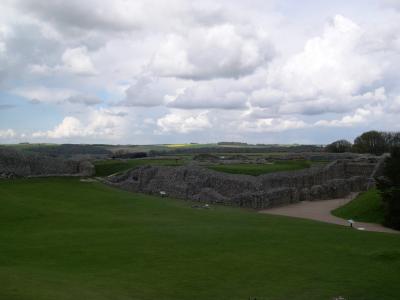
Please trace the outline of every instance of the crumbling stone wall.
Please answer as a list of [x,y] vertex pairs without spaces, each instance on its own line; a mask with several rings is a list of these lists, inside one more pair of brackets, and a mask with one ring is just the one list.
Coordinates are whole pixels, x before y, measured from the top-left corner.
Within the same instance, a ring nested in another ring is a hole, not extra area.
[[377,161],[367,163],[348,160],[337,160],[323,167],[316,167],[305,170],[267,174],[256,177],[254,176],[222,173],[196,166],[166,167],[146,166],[131,170],[119,175],[113,176],[107,179],[109,183],[127,190],[152,194],[158,194],[161,190],[174,197],[212,203],[254,208],[258,209],[287,204],[305,200],[319,200],[343,197],[352,192],[367,190],[370,176],[376,165]]
[[54,158],[42,155],[30,154],[26,154],[16,150],[4,148],[0,148],[0,178],[30,177],[37,176],[56,176],[65,175],[88,176],[92,176],[94,173],[94,167],[89,161],[81,161],[67,160],[59,158]]

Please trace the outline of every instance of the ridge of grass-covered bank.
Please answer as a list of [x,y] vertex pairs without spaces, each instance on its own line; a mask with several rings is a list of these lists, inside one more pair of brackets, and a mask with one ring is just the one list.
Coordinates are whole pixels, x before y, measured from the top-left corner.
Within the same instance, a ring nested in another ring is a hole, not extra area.
[[99,177],[108,176],[120,172],[126,171],[130,169],[145,165],[171,166],[178,166],[183,164],[186,162],[182,159],[169,158],[153,159],[145,158],[143,159],[137,159],[115,160],[101,160],[94,163],[95,167],[96,176],[101,176]]
[[[312,163],[305,160],[288,160],[286,161],[278,161],[271,163],[247,163],[225,164],[209,164],[211,165],[204,164],[202,166],[213,170],[226,173],[251,175],[256,176],[274,172],[291,171],[305,169],[311,167]],[[101,160],[94,163],[95,164],[96,176],[107,176],[116,173],[121,172],[144,165],[169,166],[178,166],[187,164],[191,158],[189,157],[182,157],[178,158],[148,158],[119,160]]]
[[193,209],[190,202],[130,193],[96,183],[81,182],[76,178],[42,179],[0,181],[0,299],[62,299],[236,299],[308,299],[330,299],[340,296],[350,300],[398,299],[400,288],[398,281],[400,270],[400,238],[396,235],[355,231],[345,227],[298,219],[256,214],[251,211],[227,207],[214,207],[210,209]]
[[332,211],[332,214],[338,217],[345,219],[352,219],[356,221],[382,224],[384,221],[384,210],[382,200],[378,190],[376,189],[371,189],[371,190],[364,192],[360,194],[354,199],[350,202]]
[[304,169],[311,167],[311,163],[309,161],[301,160],[290,160],[286,161],[279,161],[271,163],[257,164],[228,164],[212,165],[207,168],[209,168],[216,171],[235,174],[243,174],[256,176],[270,173],[286,171],[292,171]]

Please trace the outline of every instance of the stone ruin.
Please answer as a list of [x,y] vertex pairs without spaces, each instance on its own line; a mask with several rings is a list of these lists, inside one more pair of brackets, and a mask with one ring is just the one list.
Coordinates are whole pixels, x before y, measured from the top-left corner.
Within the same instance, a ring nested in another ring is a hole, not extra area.
[[60,176],[93,176],[95,172],[94,165],[87,161],[82,161],[68,160],[35,154],[27,154],[16,150],[4,148],[0,148],[0,178],[9,179],[20,177]]
[[222,173],[197,166],[168,167],[164,166],[145,166],[127,171],[121,174],[108,177],[105,182],[126,190],[151,194],[159,194],[160,191],[164,191],[172,197],[208,203],[215,203],[257,209],[261,209],[293,203],[305,200],[311,201],[344,197],[353,192],[365,191],[374,184],[373,178],[382,170],[383,159],[375,158],[366,158],[356,160],[337,160],[326,165],[298,171],[272,173],[258,176],[242,175]]

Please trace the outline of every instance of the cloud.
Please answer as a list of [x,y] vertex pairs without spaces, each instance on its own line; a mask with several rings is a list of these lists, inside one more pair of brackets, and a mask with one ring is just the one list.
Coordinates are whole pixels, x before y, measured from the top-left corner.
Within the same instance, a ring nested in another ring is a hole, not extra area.
[[82,121],[76,117],[72,116],[66,116],[61,123],[56,126],[51,130],[35,132],[31,135],[35,138],[59,139],[82,138],[98,138],[115,139],[121,136],[122,132],[123,132],[124,120],[121,116],[113,114],[109,114],[109,111],[105,110],[96,110],[91,112],[85,121]]
[[182,133],[184,134],[192,132],[200,131],[206,129],[211,128],[211,124],[206,112],[202,112],[197,114],[184,111],[174,111],[157,120],[157,124],[161,132],[168,133]]
[[219,83],[205,82],[207,83],[197,83],[180,91],[172,101],[168,102],[167,106],[172,108],[189,109],[206,109],[210,108],[223,109],[242,109],[246,107],[247,95],[241,91],[230,90],[229,87]]
[[269,118],[260,119],[248,121],[242,121],[238,124],[238,128],[240,131],[247,132],[265,133],[272,132],[281,132],[294,129],[300,129],[308,127],[308,125],[304,121],[295,119],[270,118]]
[[361,124],[366,123],[373,122],[378,117],[382,115],[382,108],[378,106],[374,107],[369,107],[365,109],[363,108],[356,109],[353,115],[344,115],[341,119],[335,120],[320,120],[315,123],[316,126],[339,127],[350,127]]
[[393,113],[399,113],[400,111],[400,95],[395,97],[394,96],[392,103],[389,104],[389,111]]
[[96,75],[97,73],[91,59],[89,55],[86,47],[79,47],[75,48],[70,48],[66,49],[62,56],[63,66],[60,68],[74,74],[81,75]]
[[32,102],[35,103],[45,102],[50,103],[58,103],[62,102],[66,99],[76,96],[77,92],[73,90],[60,88],[49,88],[42,86],[35,87],[24,87],[18,88],[10,92],[16,95],[23,97]]
[[121,0],[109,1],[103,1],[87,0],[83,2],[75,0],[66,1],[58,0],[54,0],[50,2],[45,0],[17,0],[20,9],[45,21],[56,26],[60,31],[89,30],[122,31],[131,30],[137,28],[144,20],[144,14],[140,2],[134,1],[125,1]]
[[382,1],[384,6],[392,8],[399,10],[400,10],[400,1],[396,0],[384,0]]
[[262,33],[246,29],[242,29],[231,24],[222,24],[209,27],[205,27],[193,28],[188,32],[181,34],[176,33],[168,35],[166,39],[160,47],[153,59],[150,67],[153,72],[160,76],[197,80],[203,80],[217,78],[236,78],[254,72],[255,69],[265,64],[271,57],[273,52],[271,46]]
[[89,95],[75,95],[66,99],[65,101],[74,104],[83,104],[88,106],[95,105],[102,103],[103,101],[97,97]]
[[33,133],[33,137],[38,137],[59,138],[67,138],[72,137],[85,136],[86,134],[84,132],[84,127],[80,120],[76,118],[71,116],[68,116],[63,119],[63,121],[52,130],[45,132],[37,132]]
[[283,101],[288,99],[288,95],[283,91],[271,88],[265,88],[257,90],[256,90],[252,92],[250,97],[249,99],[252,105],[260,107],[270,107],[279,104]]
[[333,113],[346,113],[354,110],[358,108],[379,103],[382,103],[387,100],[386,92],[384,86],[360,95],[350,96],[343,95],[340,99],[322,96],[315,99],[312,98],[301,101],[302,102],[285,101],[281,103],[278,109],[278,114],[291,114],[314,115],[320,115],[328,112]]
[[[263,107],[269,106],[272,98],[286,105],[296,102],[310,102],[314,100],[321,103],[335,102],[340,105],[348,101],[350,97],[355,96],[382,78],[384,64],[379,59],[379,54],[366,43],[367,38],[362,28],[351,20],[337,14],[325,28],[322,36],[309,39],[306,43],[303,51],[291,57],[283,63],[275,63],[270,70],[267,81],[269,95],[265,99],[259,98],[252,99],[252,104]],[[327,104],[324,112],[329,112],[333,106]],[[318,113],[320,109],[311,109]],[[294,106],[302,106],[300,103]]]
[[[186,133],[189,138],[203,136],[214,140],[230,136],[263,140],[266,132],[283,132],[274,136],[284,139],[291,134],[285,132],[302,128],[312,131],[321,126],[332,132],[352,132],[347,128],[382,127],[394,120],[399,111],[400,41],[399,11],[381,5],[379,1],[368,2],[361,10],[353,4],[344,2],[320,6],[317,17],[311,5],[296,18],[286,6],[277,7],[275,1],[252,1],[248,3],[208,0],[197,2],[182,0],[160,1],[153,0],[77,1],[13,0],[0,3],[0,89],[8,99],[0,106],[1,112],[13,105],[13,95],[24,97],[31,103],[41,103],[44,112],[47,106],[57,104],[57,113],[62,115],[59,125],[51,124],[51,112],[45,112],[44,116],[32,113],[29,124],[7,124],[7,128],[19,128],[29,132],[31,122],[46,123],[39,132],[46,140],[50,136],[76,136],[63,138],[81,141],[103,137],[108,140],[107,128],[114,128],[122,144],[140,132],[147,142],[164,142],[162,135],[172,138],[174,134]],[[33,113],[39,108],[18,104],[12,112],[17,115],[31,108]],[[346,16],[331,16],[332,11],[346,12]]]
[[164,104],[165,97],[168,89],[163,81],[158,78],[144,75],[137,78],[135,82],[126,90],[125,95],[126,95],[125,100],[119,103],[119,105],[128,106],[151,107],[158,106]]
[[10,29],[6,26],[2,24],[0,24],[0,59],[4,58],[6,55],[7,50],[6,41],[7,36],[9,33]]
[[0,137],[1,139],[14,138],[16,135],[15,131],[12,129],[0,129]]

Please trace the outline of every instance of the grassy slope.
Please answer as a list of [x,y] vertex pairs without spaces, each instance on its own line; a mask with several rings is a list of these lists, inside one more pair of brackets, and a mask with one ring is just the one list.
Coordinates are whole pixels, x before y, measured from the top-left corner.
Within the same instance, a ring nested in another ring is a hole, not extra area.
[[276,162],[272,164],[237,164],[215,165],[209,167],[209,168],[217,171],[236,174],[245,174],[257,176],[258,175],[275,172],[286,171],[298,170],[310,167],[310,163],[306,161],[284,161],[280,162]]
[[166,165],[173,166],[180,165],[184,162],[182,160],[170,159],[131,159],[129,160],[108,160],[95,162],[96,176],[107,176],[115,173],[124,171],[138,166],[147,165]]
[[14,300],[93,299],[227,299],[232,300],[249,298],[281,300],[286,299],[330,299],[340,295],[352,300],[398,299],[400,288],[398,283],[400,268],[400,238],[396,235],[355,231],[345,227],[297,219],[257,214],[235,208],[219,207],[209,210],[198,210],[190,208],[191,203],[124,192],[96,183],[82,183],[75,179],[32,179],[8,182],[0,180],[0,299]]
[[381,197],[376,189],[367,191],[361,194],[356,198],[347,204],[332,211],[333,215],[346,219],[353,219],[357,221],[369,222],[376,223],[382,223],[384,219],[384,215]]

